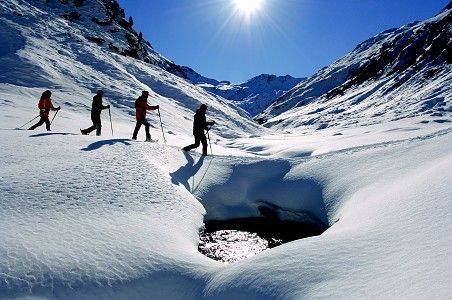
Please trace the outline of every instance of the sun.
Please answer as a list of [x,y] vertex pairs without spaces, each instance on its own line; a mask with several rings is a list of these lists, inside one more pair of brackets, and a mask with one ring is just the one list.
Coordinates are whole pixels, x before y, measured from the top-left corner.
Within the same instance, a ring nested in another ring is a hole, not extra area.
[[250,15],[256,12],[261,8],[263,0],[233,0],[235,7],[237,11],[243,14]]

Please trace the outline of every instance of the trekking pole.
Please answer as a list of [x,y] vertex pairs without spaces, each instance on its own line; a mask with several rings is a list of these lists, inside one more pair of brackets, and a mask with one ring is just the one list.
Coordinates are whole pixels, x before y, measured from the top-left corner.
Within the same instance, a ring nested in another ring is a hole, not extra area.
[[52,119],[50,123],[51,124],[52,124],[59,111],[59,109],[58,109]]
[[210,128],[208,128],[207,133],[207,135],[208,139],[211,152],[212,157],[213,155],[213,151],[212,150],[210,138],[209,133]]
[[166,143],[166,139],[164,133],[162,122],[160,113],[160,109],[158,107],[158,111],[161,127],[162,133],[164,140],[165,145]]
[[112,137],[114,136],[113,133],[113,129],[111,115],[110,106],[109,109],[109,114],[111,127]]
[[41,116],[39,115],[35,117],[26,123],[16,129],[22,129],[22,127],[23,127],[31,122],[37,118]]

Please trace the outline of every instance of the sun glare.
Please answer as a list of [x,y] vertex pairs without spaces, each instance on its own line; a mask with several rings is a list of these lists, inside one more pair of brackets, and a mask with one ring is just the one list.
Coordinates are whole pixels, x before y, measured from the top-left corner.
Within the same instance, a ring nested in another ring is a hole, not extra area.
[[237,10],[242,13],[248,15],[252,14],[259,10],[261,8],[262,4],[262,0],[234,0],[234,4]]

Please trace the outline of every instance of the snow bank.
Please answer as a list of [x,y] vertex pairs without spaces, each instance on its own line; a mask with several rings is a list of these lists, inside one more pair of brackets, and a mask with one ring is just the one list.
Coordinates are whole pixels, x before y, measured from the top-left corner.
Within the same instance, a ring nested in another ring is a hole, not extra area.
[[446,175],[452,163],[452,146],[450,142],[450,132],[419,143],[410,143],[393,147],[377,147],[333,155],[325,155],[293,167],[291,177],[313,176],[323,183],[325,206],[331,220],[337,221],[333,226],[320,236],[292,242],[265,252],[251,259],[232,265],[212,279],[206,289],[208,296],[224,298],[239,296],[242,291],[248,297],[251,289],[256,297],[288,299],[307,298],[389,298],[394,296],[404,298],[447,298],[451,290],[447,280],[451,274],[450,253],[451,238],[448,233],[452,227],[450,213],[451,177]]
[[262,210],[266,208],[275,212],[280,220],[290,220],[327,226],[329,222],[325,211],[321,184],[313,178],[294,178],[286,177],[291,169],[291,162],[282,160],[265,160],[257,159],[253,161],[249,159],[216,159],[212,168],[222,168],[223,173],[213,170],[210,174],[221,174],[221,182],[216,177],[204,180],[200,189],[195,190],[195,195],[201,199],[208,212],[205,219],[226,220],[235,218],[262,217]]

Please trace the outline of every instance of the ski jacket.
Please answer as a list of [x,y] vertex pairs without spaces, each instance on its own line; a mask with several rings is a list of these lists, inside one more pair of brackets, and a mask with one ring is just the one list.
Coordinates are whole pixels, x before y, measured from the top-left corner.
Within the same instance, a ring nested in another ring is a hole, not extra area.
[[40,116],[43,117],[49,117],[49,111],[52,110],[57,110],[53,105],[51,99],[52,98],[43,98],[39,100],[38,107],[40,110]]
[[104,106],[102,102],[102,97],[97,95],[96,94],[93,98],[92,107],[92,113],[95,114],[100,114],[102,110],[108,108],[108,106]]
[[212,122],[207,122],[206,119],[205,115],[205,111],[198,109],[195,114],[194,116],[193,127],[193,135],[196,136],[204,135],[204,130],[207,129],[208,129],[208,125],[212,125],[214,124],[213,120]]
[[141,97],[139,97],[135,103],[136,113],[136,119],[137,121],[141,121],[145,119],[147,110],[156,110],[158,106],[154,106],[148,105],[147,101]]

